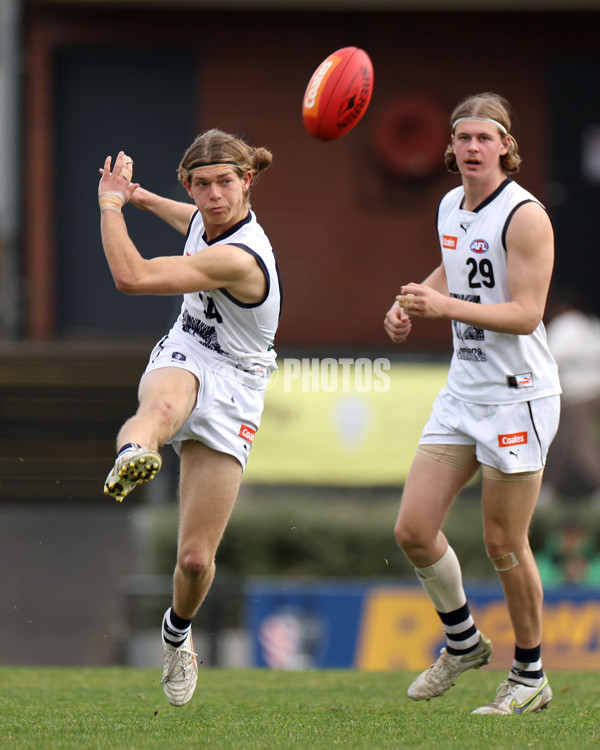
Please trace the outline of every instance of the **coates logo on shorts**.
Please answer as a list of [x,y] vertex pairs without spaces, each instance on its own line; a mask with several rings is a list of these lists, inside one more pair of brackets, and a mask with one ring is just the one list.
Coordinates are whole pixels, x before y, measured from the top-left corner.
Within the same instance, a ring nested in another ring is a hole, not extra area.
[[453,236],[443,235],[442,240],[442,247],[445,249],[454,250],[457,248],[458,238]]
[[241,424],[239,435],[240,436],[250,443],[253,444],[255,433],[256,435],[256,430],[244,424]]
[[528,440],[528,435],[527,431],[508,434],[498,435],[498,447],[512,447],[516,445],[522,445],[527,444]]
[[477,254],[483,254],[489,250],[489,245],[487,241],[483,239],[477,239],[472,241],[470,245],[470,250]]

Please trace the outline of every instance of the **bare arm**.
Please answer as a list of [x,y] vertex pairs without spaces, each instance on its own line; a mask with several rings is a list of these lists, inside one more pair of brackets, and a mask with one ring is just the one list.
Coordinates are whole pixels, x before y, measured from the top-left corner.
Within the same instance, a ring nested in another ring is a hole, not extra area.
[[[104,210],[101,214],[101,236],[106,258],[116,286],[122,292],[133,295],[147,294],[170,295],[220,288],[225,288],[244,303],[254,303],[262,300],[266,291],[266,280],[263,272],[253,256],[242,249],[232,245],[214,245],[192,256],[177,257],[163,256],[147,260],[142,257],[129,236],[125,220],[121,210]],[[98,193],[121,192],[126,202],[132,190],[128,180],[121,173],[123,155],[120,151],[111,172],[111,156],[106,159]]]
[[124,256],[126,260],[118,274],[113,273],[117,287],[122,292],[133,295],[151,294],[160,295],[173,295],[212,289],[225,288],[239,300],[246,303],[254,303],[262,300],[266,291],[266,280],[263,272],[253,256],[241,248],[231,245],[213,245],[192,256],[174,257],[166,256],[145,260],[135,249],[135,253],[127,252]]
[[167,223],[183,235],[187,233],[191,219],[197,209],[193,204],[168,199],[151,192],[143,188],[138,184],[134,184],[128,201],[133,205],[142,210],[148,210]]
[[512,218],[506,237],[508,282],[511,300],[489,306],[450,297],[427,285],[409,284],[402,287],[401,295],[413,295],[411,314],[421,317],[454,320],[492,331],[521,335],[533,332],[543,317],[554,261],[554,239],[550,219],[542,207],[532,202],[521,206]]

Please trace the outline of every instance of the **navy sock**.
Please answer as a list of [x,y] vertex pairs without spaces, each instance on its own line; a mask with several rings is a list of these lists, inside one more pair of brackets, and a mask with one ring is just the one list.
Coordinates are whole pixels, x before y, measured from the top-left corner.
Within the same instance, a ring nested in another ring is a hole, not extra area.
[[451,612],[446,613],[438,612],[443,625],[447,640],[447,644],[446,649],[449,654],[457,656],[466,654],[474,650],[479,645],[480,635],[478,630],[475,625],[467,602],[463,606]]
[[135,449],[139,449],[143,447],[138,444],[134,443],[127,443],[120,448],[118,452],[117,457],[121,455],[124,452],[128,450]]
[[542,684],[544,676],[541,659],[541,645],[527,650],[515,645],[515,651],[514,658],[509,677],[510,680],[530,687],[537,687]]
[[166,612],[163,623],[163,637],[166,643],[176,648],[180,646],[186,638],[190,629],[192,621],[179,617],[175,612],[171,606]]

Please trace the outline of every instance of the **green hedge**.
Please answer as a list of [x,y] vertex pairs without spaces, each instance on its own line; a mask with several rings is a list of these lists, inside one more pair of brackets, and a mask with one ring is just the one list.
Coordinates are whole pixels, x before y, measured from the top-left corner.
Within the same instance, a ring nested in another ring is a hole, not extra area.
[[[387,580],[391,582],[414,579],[414,571],[396,546],[393,533],[400,495],[399,490],[340,490],[317,488],[295,488],[251,487],[243,489],[218,552],[215,582],[197,618],[199,625],[212,632],[227,625],[237,627],[242,620],[244,582],[250,577],[280,577],[284,588],[286,578],[318,579],[341,578]],[[600,516],[592,504],[580,503],[538,510],[529,534],[546,588],[563,583],[566,564],[559,553],[564,529],[576,519],[587,534],[582,552],[592,558],[581,583],[600,587]],[[462,494],[451,510],[444,529],[460,559],[465,580],[497,581],[497,576],[484,551],[478,487]],[[169,506],[143,506],[144,522],[140,527],[142,554],[138,556],[139,573],[171,575],[176,560],[177,507]],[[170,598],[136,597],[135,619],[149,626],[159,620]]]
[[[389,577],[411,574],[410,568],[395,545],[393,529],[397,508],[387,504],[357,503],[353,501],[345,505],[307,498],[298,501],[263,499],[254,502],[242,497],[234,510],[217,555],[218,571],[242,577],[257,576],[342,577]],[[176,512],[173,508],[157,509],[153,533],[154,541],[153,572],[160,573],[173,568],[176,548]]]
[[[217,558],[219,572],[238,578],[269,576],[364,578],[393,579],[414,576],[411,567],[395,544],[393,529],[399,504],[400,490],[382,490],[252,487],[243,489],[221,544]],[[478,487],[462,494],[451,510],[444,529],[461,561],[465,578],[495,578],[495,573],[484,551]],[[555,556],[565,526],[577,521],[587,534],[586,544],[581,547],[582,553],[596,558],[600,539],[600,516],[591,504],[579,502],[538,510],[531,528],[530,537],[535,554]],[[151,572],[163,573],[172,571],[175,559],[177,512],[175,506],[153,508]]]

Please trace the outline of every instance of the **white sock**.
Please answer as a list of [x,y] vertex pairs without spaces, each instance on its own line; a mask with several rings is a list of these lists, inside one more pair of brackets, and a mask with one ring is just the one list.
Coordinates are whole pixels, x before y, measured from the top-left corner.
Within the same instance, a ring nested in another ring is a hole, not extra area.
[[415,568],[416,573],[423,587],[433,604],[442,622],[447,641],[447,652],[455,656],[468,653],[476,648],[480,641],[480,634],[471,615],[462,583],[462,574],[458,559],[452,547],[449,545],[443,556],[435,564],[422,568]]
[[435,564],[421,568],[415,567],[415,571],[424,589],[438,612],[452,612],[462,607],[467,601],[463,586],[461,568],[457,557],[452,547],[449,545],[443,556]]

